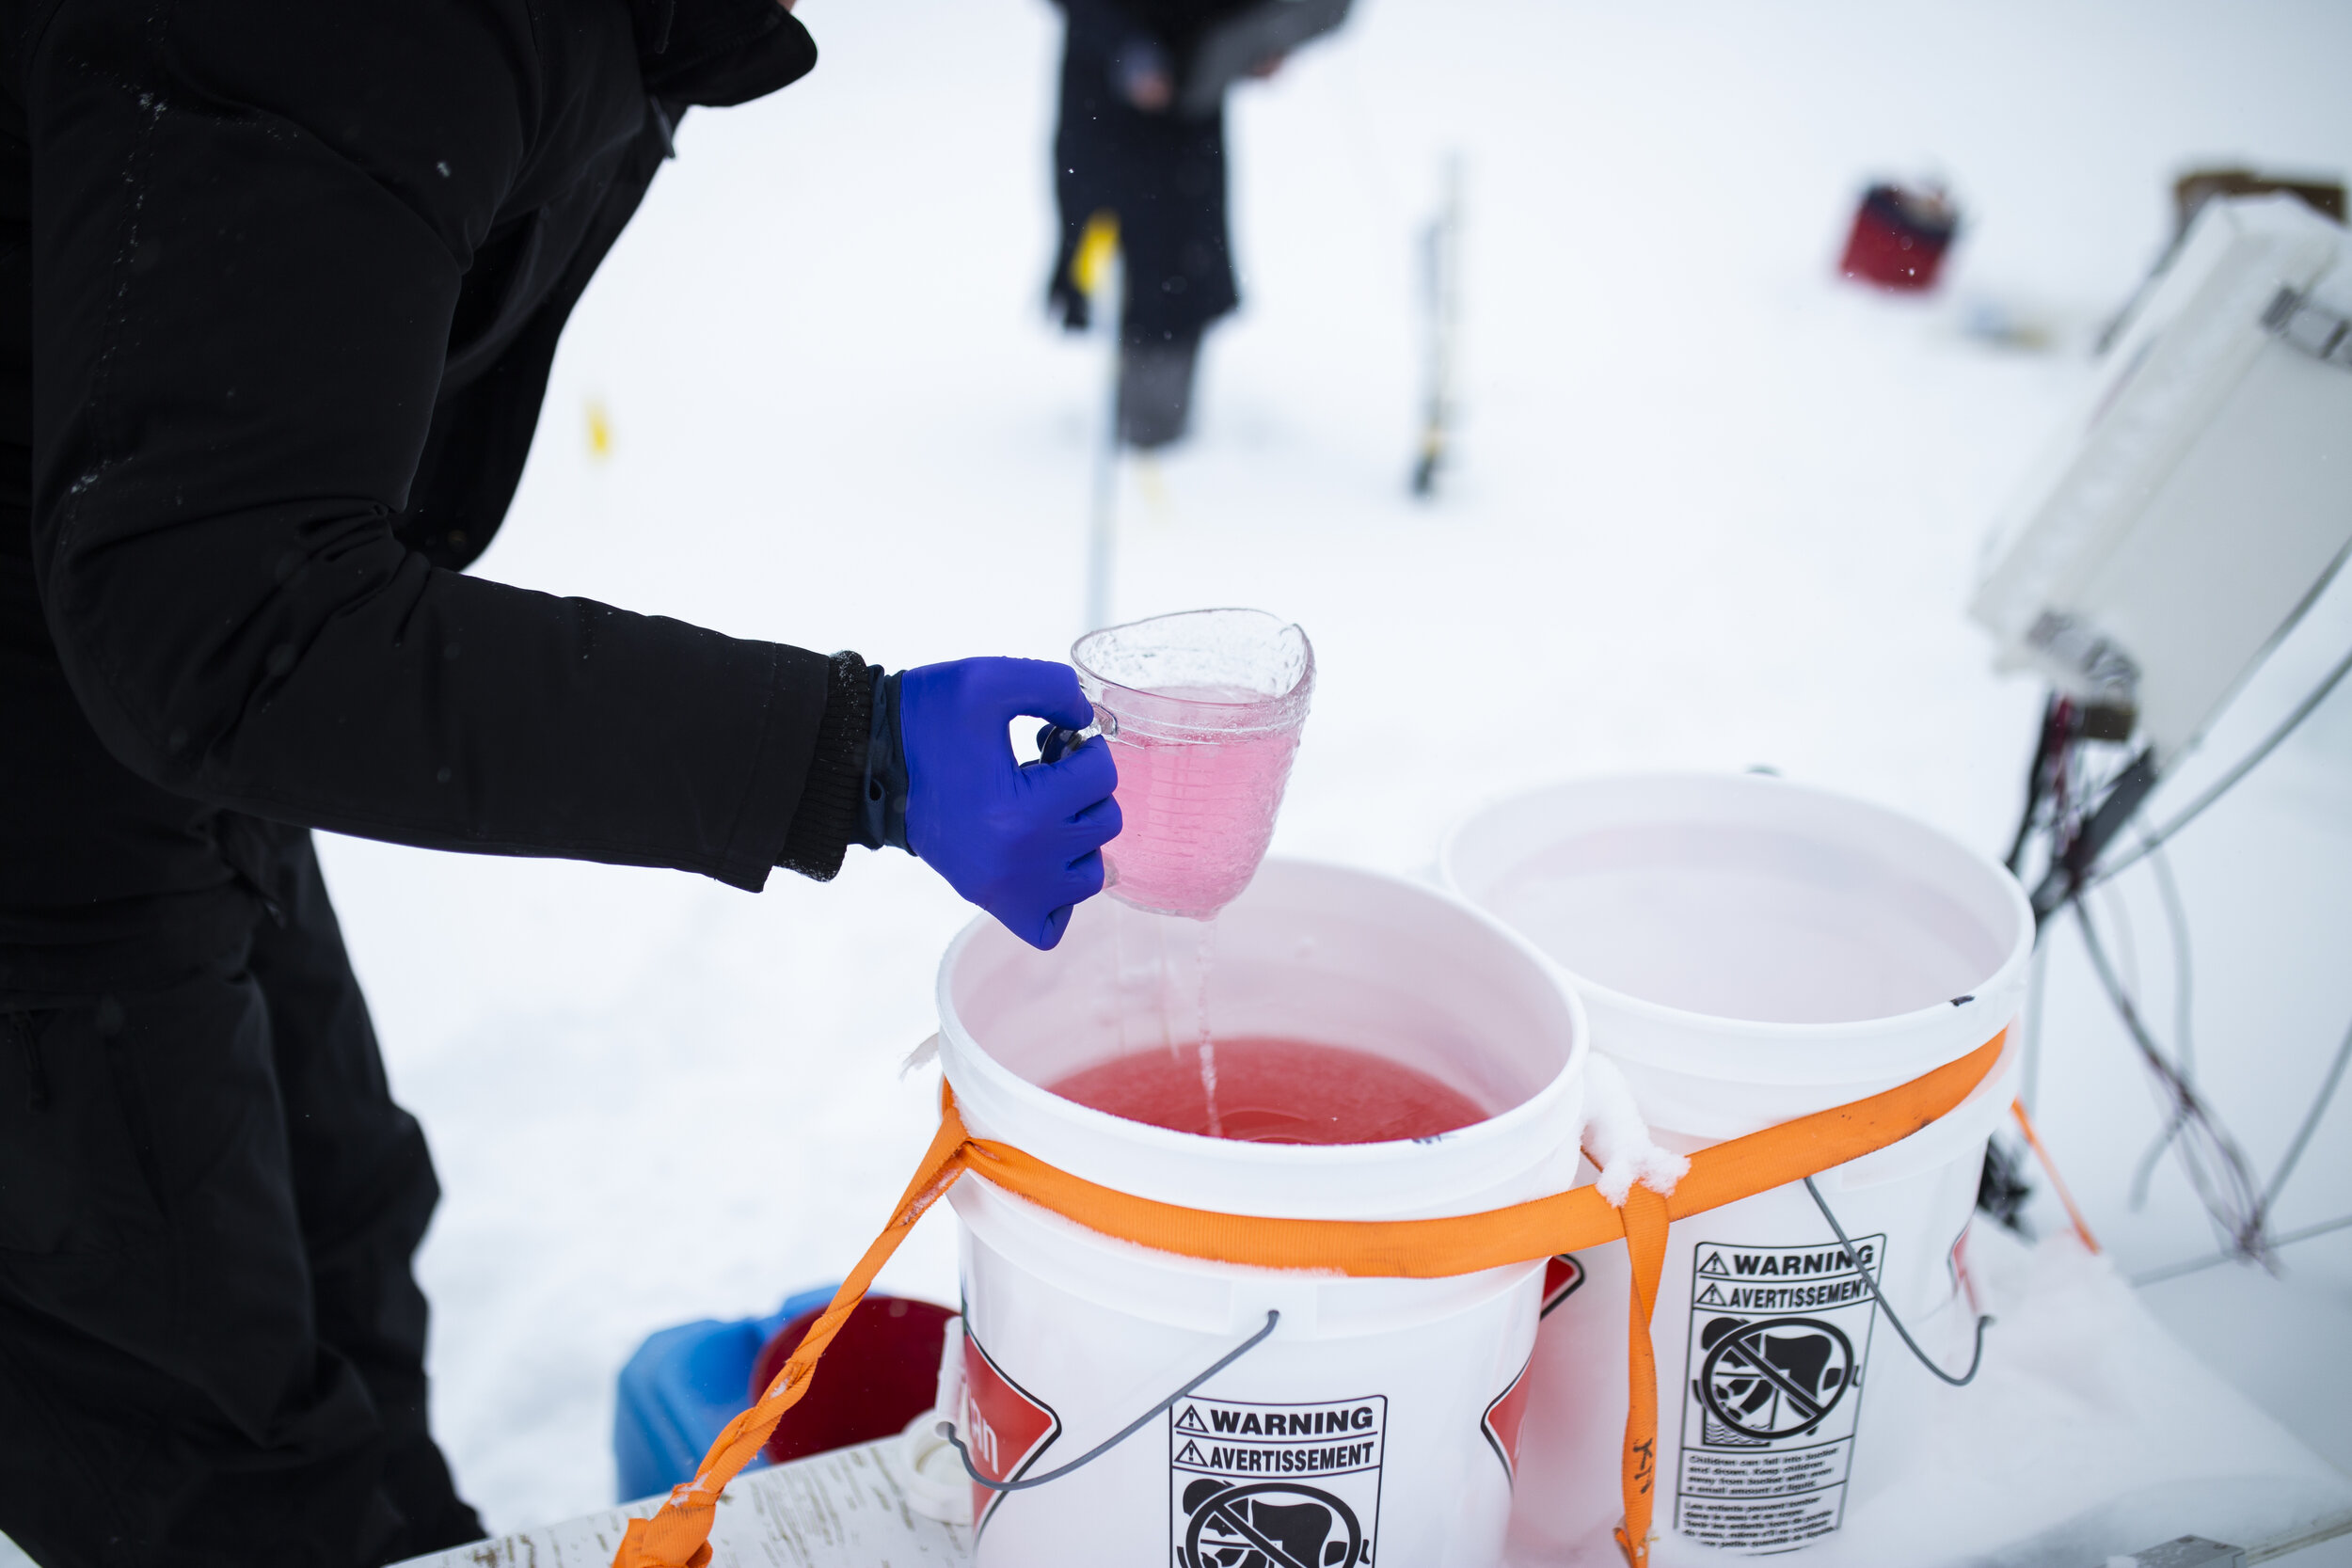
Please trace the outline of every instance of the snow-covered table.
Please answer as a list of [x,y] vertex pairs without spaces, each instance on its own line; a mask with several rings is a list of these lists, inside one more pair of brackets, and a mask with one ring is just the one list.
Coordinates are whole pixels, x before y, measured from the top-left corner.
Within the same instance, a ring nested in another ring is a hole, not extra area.
[[[711,1536],[715,1563],[746,1568],[956,1568],[969,1561],[968,1529],[924,1517],[910,1506],[896,1439],[837,1450],[742,1476],[722,1495]],[[629,1518],[653,1513],[660,1499],[649,1500],[413,1560],[412,1568],[609,1568]]]
[[[2146,1552],[2190,1534],[2245,1548],[2241,1557],[2177,1555],[2182,1568],[2248,1568],[2352,1531],[2352,1481],[2304,1446],[2189,1354],[2156,1323],[2110,1266],[2061,1237],[2028,1249],[1986,1225],[1971,1242],[1971,1262],[1998,1317],[1978,1383],[1947,1395],[1917,1461],[1903,1480],[1854,1504],[1839,1535],[1801,1554],[1804,1568],[2105,1568],[2121,1560],[2153,1565],[2176,1560]],[[745,1475],[723,1497],[712,1536],[715,1568],[949,1568],[968,1561],[967,1531],[917,1512],[900,1440],[893,1439]],[[651,1500],[428,1558],[411,1568],[607,1568],[630,1516],[653,1511]],[[1669,1537],[1654,1554],[1660,1568],[1727,1560]],[[1512,1568],[1613,1568],[1614,1546],[1597,1540],[1565,1564],[1523,1562]]]

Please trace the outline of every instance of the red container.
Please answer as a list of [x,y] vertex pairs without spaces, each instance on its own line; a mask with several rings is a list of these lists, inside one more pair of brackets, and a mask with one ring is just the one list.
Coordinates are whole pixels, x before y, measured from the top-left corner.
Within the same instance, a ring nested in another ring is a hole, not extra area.
[[1839,266],[1843,276],[1892,291],[1921,292],[1933,287],[1946,253],[1958,228],[1958,213],[1940,191],[1909,189],[1892,184],[1877,184],[1866,191]]
[[[949,1308],[916,1300],[870,1294],[854,1308],[826,1353],[805,1394],[786,1414],[762,1451],[777,1464],[895,1434],[932,1406]],[[755,1361],[748,1393],[755,1402],[823,1310],[818,1307],[792,1319],[766,1343]]]

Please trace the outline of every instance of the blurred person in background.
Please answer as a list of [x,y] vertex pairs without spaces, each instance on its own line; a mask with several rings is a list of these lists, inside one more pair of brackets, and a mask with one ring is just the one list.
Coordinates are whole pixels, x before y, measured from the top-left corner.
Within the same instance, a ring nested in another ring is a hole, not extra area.
[[[1204,109],[1181,103],[1188,65],[1211,27],[1255,8],[1262,0],[1056,0],[1068,15],[1054,157],[1061,236],[1049,294],[1066,328],[1076,332],[1090,325],[1090,304],[1073,274],[1089,219],[1104,212],[1117,218],[1125,281],[1117,401],[1118,436],[1125,445],[1151,451],[1181,438],[1188,429],[1200,346],[1208,326],[1238,306],[1228,224],[1228,184],[1222,92]],[[1252,75],[1270,77],[1282,62],[1279,53],[1256,60]]]
[[678,868],[757,891],[774,866],[829,879],[851,843],[910,849],[1031,943],[1053,946],[1119,826],[1106,746],[1017,767],[1006,725],[1023,714],[1081,728],[1091,714],[1066,665],[983,658],[901,672],[463,576],[501,526],[524,465],[563,325],[665,158],[683,111],[761,97],[813,68],[815,45],[777,0],[484,0],[441,8],[322,0],[0,0],[0,1528],[46,1567],[361,1568],[480,1537],[426,1424],[426,1305],[410,1265],[439,1193],[419,1125],[395,1103],[310,841],[314,828],[438,849]]

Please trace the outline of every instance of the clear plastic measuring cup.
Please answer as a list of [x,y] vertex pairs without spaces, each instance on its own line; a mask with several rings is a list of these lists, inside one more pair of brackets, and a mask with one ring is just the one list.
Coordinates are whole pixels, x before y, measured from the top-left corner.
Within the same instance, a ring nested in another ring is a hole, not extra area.
[[1314,669],[1311,646],[1301,628],[1258,610],[1220,609],[1170,614],[1091,632],[1074,643],[1072,657],[1100,727],[1115,749],[1123,830],[1105,848],[1108,891],[1125,903],[1154,912],[1208,920],[1248,886],[1266,850],[1311,695]]

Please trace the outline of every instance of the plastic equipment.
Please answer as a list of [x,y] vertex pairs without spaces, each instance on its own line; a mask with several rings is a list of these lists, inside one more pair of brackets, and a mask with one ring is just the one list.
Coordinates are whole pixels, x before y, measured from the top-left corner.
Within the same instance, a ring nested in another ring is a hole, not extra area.
[[1104,848],[1106,888],[1119,900],[1152,911],[1208,920],[1247,887],[1267,847],[1313,690],[1313,649],[1301,629],[1260,610],[1220,609],[1171,614],[1095,631],[1080,639],[1071,651],[1079,680],[1118,766],[1121,832]]
[[1895,293],[1925,292],[1934,288],[1947,252],[1959,229],[1959,214],[1940,188],[1881,183],[1868,187],[1859,206],[1838,267],[1842,276]]
[[705,1320],[656,1332],[634,1353],[619,1373],[613,1440],[620,1502],[659,1495],[691,1477],[719,1432],[750,1403],[749,1386],[756,1357],[778,1331],[804,1314],[822,1308],[839,1286],[828,1284],[795,1292],[767,1317],[728,1322]]
[[[781,1463],[898,1433],[914,1419],[933,1407],[943,1344],[954,1310],[930,1302],[875,1294],[864,1299],[843,1326],[808,1394],[786,1415],[762,1450],[770,1463]],[[775,1332],[760,1349],[745,1388],[745,1404],[764,1391],[821,1312],[826,1301],[817,1301]]]
[[[1030,1490],[974,1493],[979,1568],[1250,1560],[1253,1534],[1313,1567],[1496,1561],[1510,1501],[1515,1389],[1533,1343],[1546,1263],[1540,1259],[1442,1278],[1355,1277],[1207,1262],[1137,1247],[1060,1219],[977,1180],[949,1189],[961,1223],[967,1314],[961,1427],[976,1465],[1000,1483],[1050,1475],[1148,1417],[1146,1427],[1070,1474]],[[942,960],[940,1056],[972,1135],[1015,1146],[1072,1176],[1145,1199],[1227,1213],[1316,1219],[1386,1219],[1467,1213],[1565,1189],[1576,1178],[1585,1050],[1581,1009],[1536,953],[1488,918],[1437,891],[1374,874],[1274,860],[1222,914],[1206,1010],[1216,1033],[1323,1039],[1386,1055],[1441,1079],[1496,1113],[1470,1127],[1419,1142],[1313,1147],[1207,1139],[1122,1120],[1056,1097],[1038,1085],[1152,1041],[1194,1050],[1190,1005],[1170,1021],[1164,999],[1200,994],[1198,946],[1158,940],[1168,923],[1104,899],[1080,908],[1059,954],[1036,955],[984,922],[967,927]],[[1247,1346],[1194,1395],[1167,1399]]]
[[[2001,1035],[2018,1010],[2035,927],[2020,888],[1999,866],[1899,814],[1770,777],[1613,777],[1549,787],[1491,806],[1455,831],[1441,859],[1448,883],[1529,937],[1560,965],[1589,1008],[1597,1048],[1620,1069],[1654,1137],[1681,1153],[1853,1101],[1971,1053]],[[2010,1104],[2015,1046],[1967,1100],[1917,1132],[1865,1157],[1674,1224],[1651,1332],[1659,1371],[1659,1564],[1694,1560],[1693,1547],[1781,1552],[1838,1531],[1851,1498],[1902,1474],[1928,1438],[1915,1402],[1931,1378],[1897,1338],[1907,1334],[1950,1383],[1972,1377],[1982,1328],[1965,1288],[1965,1248],[1987,1139]],[[1590,1282],[1547,1314],[1531,1371],[1512,1540],[1516,1556],[1537,1560],[1603,1533],[1621,1507],[1609,1469],[1620,1442],[1628,1265],[1621,1248],[1579,1256]]]
[[[2309,203],[2343,209],[2342,188],[2296,182],[2273,195],[2231,198],[2199,190],[2254,182],[2239,172],[2185,179],[2177,195],[2195,218],[2126,312],[2104,376],[2022,490],[1971,610],[1998,640],[2001,665],[2032,669],[2051,685],[2008,865],[2029,879],[2037,921],[2073,910],[2090,962],[2167,1112],[2165,1126],[2138,1168],[2137,1186],[2169,1148],[2227,1243],[2221,1256],[2271,1263],[2277,1244],[2270,1212],[2352,1054],[2347,1033],[2284,1162],[2265,1183],[2198,1087],[2185,1023],[2168,1051],[2123,984],[2083,894],[2153,855],[2262,763],[2352,673],[2351,651],[2274,727],[2190,800],[2119,845],[2145,804],[2332,579],[2352,548],[2352,494],[2343,477],[2352,423],[2352,236]],[[2173,898],[2169,873],[2158,860],[2159,888]]]
[[2352,409],[2352,236],[2291,196],[2206,201],[2180,250],[2112,352],[2105,374],[2032,473],[2003,523],[1994,556],[1977,591],[1970,612],[1998,639],[2002,666],[2032,669],[2089,715],[2092,739],[2141,738],[2153,775],[2194,745],[2254,666],[2302,613],[2352,549],[2352,493],[2343,476]]
[[[1891,1148],[1956,1112],[2004,1067],[2008,1033],[1881,1092],[1681,1155],[1660,1148],[1642,1127],[1621,1077],[1599,1074],[1591,1122],[1554,1093],[1559,1077],[1527,1096],[1559,1037],[1530,989],[1527,959],[1462,937],[1463,905],[1441,917],[1425,891],[1329,867],[1290,866],[1277,887],[1306,908],[1286,908],[1262,878],[1236,906],[1271,918],[1233,927],[1251,939],[1241,1001],[1200,983],[1214,947],[1200,942],[1194,974],[1169,963],[1175,949],[1142,931],[1129,941],[1115,902],[1096,906],[1108,927],[1115,974],[1081,970],[1057,987],[1049,959],[1004,962],[981,925],[952,943],[937,1047],[946,1073],[939,1126],[889,1218],[761,1398],[715,1440],[692,1481],[629,1521],[613,1568],[703,1568],[727,1486],[809,1390],[827,1348],[923,1215],[945,1197],[952,1208],[1002,1193],[1013,1229],[969,1228],[1004,1259],[999,1305],[944,1360],[937,1409],[962,1413],[907,1433],[909,1473],[935,1485],[922,1444],[951,1444],[974,1491],[983,1534],[1006,1499],[1051,1489],[1057,1562],[1129,1535],[1145,1515],[1135,1484],[1156,1478],[1129,1440],[1168,1421],[1169,1540],[1187,1560],[1238,1562],[1269,1550],[1297,1561],[1351,1568],[1375,1560],[1375,1536],[1413,1560],[1479,1562],[1491,1551],[1497,1524],[1495,1478],[1515,1476],[1527,1364],[1478,1413],[1486,1464],[1466,1461],[1464,1387],[1477,1387],[1484,1336],[1460,1321],[1534,1285],[1530,1306],[1561,1294],[1552,1278],[1563,1257],[1625,1245],[1634,1278],[1626,1341],[1629,1398],[1617,1454],[1622,1523],[1613,1532],[1630,1568],[1648,1568],[1660,1452],[1652,1327],[1657,1285],[1675,1225],[1809,1180]],[[1156,1034],[1155,1050],[1182,1051],[1180,990],[1231,1039],[1305,1040],[1337,1032],[1416,1072],[1451,1075],[1454,1093],[1506,1107],[1486,1121],[1358,1147],[1205,1139],[1090,1114],[1009,1070],[963,1079],[982,1107],[968,1122],[955,1075],[975,1058],[968,1021],[996,1008],[1013,1024],[978,1031],[1039,1049],[1036,1068],[1050,1082],[1128,1054]],[[1120,1422],[1103,1418],[1104,1374],[1172,1340],[1151,1327],[1208,1333],[1222,1283],[1229,1328],[1211,1359]],[[984,1348],[1021,1337],[1052,1386],[1025,1386]],[[1095,1439],[1069,1458],[1029,1473],[1065,1432],[1057,1391]],[[1381,1375],[1378,1395],[1332,1395],[1299,1373]],[[1601,1176],[1593,1184],[1556,1188],[1581,1146]],[[954,984],[959,953],[993,957],[969,989]],[[1050,1146],[1047,1155],[989,1133],[990,1117]],[[1354,1474],[1350,1497],[1287,1479]],[[1541,1184],[1540,1196],[1477,1209],[1479,1200]],[[1235,1305],[1264,1306],[1255,1325],[1230,1325]],[[969,1305],[985,1294],[971,1259],[962,1273]],[[1417,1415],[1391,1442],[1390,1402]],[[1391,1509],[1385,1476],[1410,1481]],[[1473,1300],[1481,1281],[1500,1282],[1502,1294]],[[1145,1006],[1133,1000],[1131,977],[1144,982]]]

